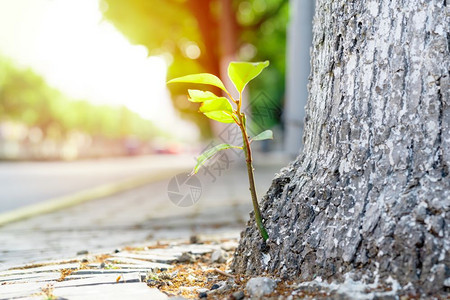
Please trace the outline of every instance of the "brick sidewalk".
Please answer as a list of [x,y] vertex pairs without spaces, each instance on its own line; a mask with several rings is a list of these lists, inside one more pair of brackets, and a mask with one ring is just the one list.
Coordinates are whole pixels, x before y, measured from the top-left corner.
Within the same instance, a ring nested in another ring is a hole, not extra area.
[[[157,182],[112,196],[87,202],[76,206],[0,227],[0,270],[20,265],[54,259],[69,259],[81,251],[87,250],[92,252],[111,251],[124,245],[171,238],[185,238],[198,233],[238,232],[242,230],[252,208],[247,183],[246,171],[240,167],[222,172],[213,178],[210,174],[200,174],[202,189],[202,196],[196,204],[190,207],[177,207],[168,199],[167,190],[168,181]],[[256,179],[257,187],[260,197],[267,190],[274,175],[280,168],[282,163],[269,166],[256,166]]]
[[[128,247],[122,250],[96,255],[87,253],[67,261],[57,261],[50,263],[42,263],[22,268],[15,268],[5,271],[0,271],[0,299],[80,299],[84,300],[95,299],[151,299],[156,300],[169,298],[168,295],[196,296],[206,283],[203,279],[207,276],[212,279],[218,279],[219,275],[215,274],[214,267],[225,269],[225,261],[215,263],[211,261],[211,252],[216,251],[224,253],[230,257],[237,244],[237,238],[224,240],[230,234],[221,234],[213,238],[209,237],[206,243],[192,244],[185,240],[171,241],[162,241],[136,247]],[[195,262],[206,261],[211,268],[200,267],[198,275],[183,272],[185,266],[189,268]],[[167,287],[165,293],[153,285],[170,283],[172,287]]]

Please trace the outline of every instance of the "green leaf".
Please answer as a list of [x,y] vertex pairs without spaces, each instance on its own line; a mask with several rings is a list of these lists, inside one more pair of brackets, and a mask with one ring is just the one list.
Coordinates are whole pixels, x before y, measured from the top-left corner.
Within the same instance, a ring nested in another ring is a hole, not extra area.
[[223,90],[228,93],[228,92],[225,87],[221,80],[216,76],[212,74],[206,73],[198,73],[200,74],[195,74],[179,77],[168,81],[167,83],[188,83],[203,84],[212,85],[217,87]]
[[220,144],[203,152],[197,159],[197,163],[193,170],[190,174],[196,174],[201,166],[209,159],[215,155],[219,151],[231,148],[235,148],[242,149],[242,147],[228,144]]
[[231,80],[234,84],[237,90],[241,93],[247,84],[249,82],[260,74],[264,68],[265,68],[269,65],[269,61],[265,61],[263,62],[250,63],[248,62],[230,62],[228,69],[228,75]]
[[219,98],[221,98],[211,92],[207,91],[195,90],[190,89],[188,90],[189,96],[189,101],[194,102],[203,102],[207,100],[211,100]]
[[235,122],[232,116],[228,113],[221,111],[214,111],[212,112],[208,112],[203,114],[209,118],[222,123],[231,123]]
[[265,130],[251,139],[251,141],[257,141],[262,140],[273,139],[273,132],[270,130]]
[[204,101],[200,108],[200,111],[204,113],[206,112],[219,111],[224,111],[229,113],[233,113],[233,109],[231,105],[228,100],[224,97],[218,97],[217,99],[209,100]]
[[209,100],[204,101],[200,108],[200,112],[203,112],[207,117],[220,122],[225,123],[232,123],[235,121],[232,117],[233,113],[233,109],[231,105],[228,100],[224,97],[218,97],[217,99]]

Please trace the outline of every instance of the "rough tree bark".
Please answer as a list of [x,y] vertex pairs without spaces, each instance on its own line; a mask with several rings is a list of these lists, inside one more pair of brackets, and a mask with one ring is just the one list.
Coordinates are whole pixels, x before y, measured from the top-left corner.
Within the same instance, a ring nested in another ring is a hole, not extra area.
[[268,273],[291,279],[311,280],[318,276],[339,281],[349,274],[355,279],[371,282],[377,277],[385,283],[390,276],[404,286],[410,284],[417,292],[431,293],[448,291],[450,272],[449,256],[450,242],[450,178],[449,33],[447,1],[427,0],[318,0],[314,19],[312,59],[303,153],[293,162],[277,174],[269,190],[262,200],[262,211],[270,238],[264,246],[252,216],[242,235],[232,267],[236,273],[257,274]]

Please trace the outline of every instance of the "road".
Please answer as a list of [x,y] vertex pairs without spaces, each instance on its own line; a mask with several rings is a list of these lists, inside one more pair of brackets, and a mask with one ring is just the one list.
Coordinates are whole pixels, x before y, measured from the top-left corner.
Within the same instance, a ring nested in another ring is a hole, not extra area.
[[154,173],[164,169],[173,168],[180,168],[191,169],[195,162],[193,155],[156,155],[150,156],[115,158],[89,160],[66,162],[0,162],[0,213],[47,200],[105,184]]

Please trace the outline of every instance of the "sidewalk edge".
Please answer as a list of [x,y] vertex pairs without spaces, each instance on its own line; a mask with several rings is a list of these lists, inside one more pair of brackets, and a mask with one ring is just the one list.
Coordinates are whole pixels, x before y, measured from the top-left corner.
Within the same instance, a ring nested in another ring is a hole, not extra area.
[[30,205],[5,213],[0,213],[0,226],[39,215],[56,211],[61,209],[70,207],[85,202],[109,196],[141,186],[152,182],[166,179],[186,170],[185,168],[175,168],[173,169],[159,171],[156,173],[135,177],[130,179],[122,180],[102,185],[64,196],[54,198],[38,203]]

